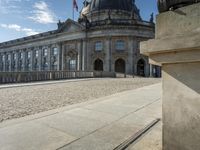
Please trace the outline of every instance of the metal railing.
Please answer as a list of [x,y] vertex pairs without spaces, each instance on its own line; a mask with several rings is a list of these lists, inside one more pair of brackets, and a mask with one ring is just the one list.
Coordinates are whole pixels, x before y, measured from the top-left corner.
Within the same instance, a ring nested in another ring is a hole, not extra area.
[[0,84],[17,83],[31,82],[40,81],[56,80],[69,79],[87,78],[106,77],[116,77],[115,73],[113,72],[107,72],[89,71],[41,71],[35,72],[35,71],[33,72],[0,72]]
[[17,83],[33,82],[40,81],[56,80],[71,79],[90,78],[103,78],[107,77],[118,78],[134,78],[134,75],[131,75],[123,73],[114,72],[96,71],[35,71],[31,72],[0,72],[0,84]]

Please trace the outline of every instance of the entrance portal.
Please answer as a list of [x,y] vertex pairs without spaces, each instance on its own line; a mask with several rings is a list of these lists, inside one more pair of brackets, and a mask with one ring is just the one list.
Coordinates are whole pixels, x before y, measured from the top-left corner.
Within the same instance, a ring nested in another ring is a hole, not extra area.
[[125,73],[125,71],[126,65],[124,60],[123,59],[119,59],[115,61],[115,72],[121,73]]
[[94,70],[97,71],[103,71],[103,61],[101,59],[97,59],[96,61],[95,59],[94,66]]

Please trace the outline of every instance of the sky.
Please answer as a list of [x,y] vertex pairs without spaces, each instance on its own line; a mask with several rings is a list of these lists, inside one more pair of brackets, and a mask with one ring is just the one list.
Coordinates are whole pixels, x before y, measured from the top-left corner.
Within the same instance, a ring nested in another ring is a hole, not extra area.
[[[57,24],[58,20],[64,21],[68,18],[72,18],[72,0],[0,0],[0,43],[3,42],[19,38],[36,34],[44,32],[57,29]],[[142,19],[148,21],[152,12],[156,15],[157,11],[156,0],[136,0],[136,4],[140,10],[140,12]],[[75,20],[77,20],[80,12],[82,8],[84,0],[77,0],[79,10],[77,13],[75,10]]]

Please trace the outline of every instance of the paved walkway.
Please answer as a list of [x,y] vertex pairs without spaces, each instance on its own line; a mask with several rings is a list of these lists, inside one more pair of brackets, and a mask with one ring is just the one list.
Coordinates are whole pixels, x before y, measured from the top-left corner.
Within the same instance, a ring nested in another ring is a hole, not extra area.
[[0,89],[11,88],[19,87],[30,86],[44,85],[51,84],[63,83],[72,82],[88,81],[89,80],[98,80],[102,78],[85,78],[83,79],[68,79],[58,80],[42,81],[34,82],[22,83],[18,83],[4,84],[0,84]]
[[[128,139],[136,135],[157,118],[161,118],[161,84],[156,84],[154,85],[148,86],[138,89],[124,92],[103,98],[101,100],[95,100],[70,106],[64,108],[42,113],[35,115],[22,118],[1,123],[0,126],[0,149],[3,150],[110,150],[114,149]],[[150,141],[152,146],[160,144],[160,140]],[[154,133],[146,136],[154,138],[158,135]],[[150,146],[146,145],[147,147],[138,148],[137,150],[145,150]],[[132,150],[137,143],[133,143],[129,148]],[[145,142],[145,136],[137,140]],[[162,150],[158,147],[152,150]]]

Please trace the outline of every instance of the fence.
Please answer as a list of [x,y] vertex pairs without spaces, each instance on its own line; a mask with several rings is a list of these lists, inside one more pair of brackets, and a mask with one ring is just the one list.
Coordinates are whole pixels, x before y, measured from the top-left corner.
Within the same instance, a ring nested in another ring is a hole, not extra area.
[[0,72],[0,84],[13,83],[31,82],[38,81],[56,80],[67,79],[85,78],[105,77],[116,77],[115,73],[106,72],[102,72],[84,71],[41,71],[39,72]]

